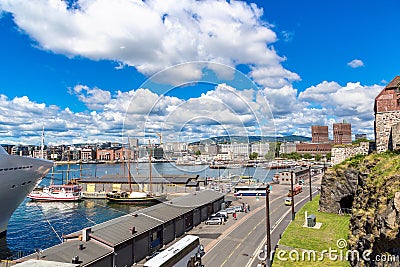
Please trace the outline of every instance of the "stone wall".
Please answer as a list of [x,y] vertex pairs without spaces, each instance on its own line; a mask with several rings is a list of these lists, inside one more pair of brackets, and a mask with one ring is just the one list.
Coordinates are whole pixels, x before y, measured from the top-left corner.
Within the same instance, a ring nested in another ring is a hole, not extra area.
[[338,213],[348,210],[351,210],[352,206],[353,199],[357,189],[358,179],[360,174],[358,170],[354,169],[338,170],[331,169],[325,173],[322,179],[321,186],[321,195],[319,205],[319,211],[323,212]]
[[391,111],[389,112],[380,112],[375,114],[375,130],[376,148],[378,153],[393,149],[392,138],[392,127],[400,122],[400,111]]
[[353,156],[360,154],[364,155],[368,155],[370,150],[370,143],[368,142],[361,142],[357,145],[347,145],[332,147],[331,161],[333,165],[334,165],[338,164],[342,162],[346,159]]

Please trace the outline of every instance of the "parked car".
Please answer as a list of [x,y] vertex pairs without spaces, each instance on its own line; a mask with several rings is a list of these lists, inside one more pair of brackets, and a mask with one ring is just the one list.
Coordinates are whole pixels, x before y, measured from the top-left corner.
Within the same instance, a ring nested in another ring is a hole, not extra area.
[[221,217],[222,216],[226,218],[227,220],[228,216],[227,212],[217,212],[213,214],[212,213],[211,217],[216,217],[217,216]]
[[235,206],[232,208],[234,208],[236,212],[243,212],[243,206]]
[[216,213],[217,214],[212,214],[210,218],[214,218],[215,217],[220,218],[224,221],[226,222],[227,221],[227,217],[226,216],[222,214]]
[[291,206],[292,205],[292,201],[291,197],[287,197],[287,199],[286,197],[284,202],[286,206]]
[[227,208],[226,210],[227,214],[232,214],[236,212],[237,211],[233,208]]
[[223,219],[220,217],[212,217],[206,221],[205,222],[206,225],[219,225],[217,224],[221,225],[223,223]]
[[225,210],[221,210],[216,213],[219,213],[224,215],[228,218],[229,217],[228,214],[229,213]]

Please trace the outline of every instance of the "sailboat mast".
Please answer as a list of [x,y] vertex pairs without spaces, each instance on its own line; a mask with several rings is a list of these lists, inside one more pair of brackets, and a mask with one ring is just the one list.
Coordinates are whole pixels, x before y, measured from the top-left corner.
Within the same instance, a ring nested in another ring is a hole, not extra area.
[[44,159],[44,124],[42,127],[41,145],[41,158]]
[[152,166],[151,155],[152,151],[151,149],[150,138],[149,140],[149,171],[150,187],[150,194],[152,191]]
[[130,145],[129,136],[128,138],[128,150],[127,161],[128,167],[127,165],[128,173],[128,180],[130,193],[132,193],[131,175],[130,168],[130,153],[131,155],[130,149]]
[[69,178],[70,166],[70,146],[68,149],[68,156],[67,169],[66,180],[66,184],[70,183],[69,182]]

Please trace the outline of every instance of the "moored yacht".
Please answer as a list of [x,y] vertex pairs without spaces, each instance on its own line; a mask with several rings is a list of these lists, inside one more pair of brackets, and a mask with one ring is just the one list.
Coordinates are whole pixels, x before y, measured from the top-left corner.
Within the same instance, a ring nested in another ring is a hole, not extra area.
[[47,186],[43,188],[38,188],[32,191],[28,196],[31,200],[36,201],[80,201],[82,198],[82,187],[79,185],[70,184],[72,185],[66,184],[68,185],[53,185]]
[[10,155],[6,152],[2,146],[0,146],[0,215],[0,236],[5,235],[9,219],[13,213],[31,191],[38,185],[41,180],[50,170],[53,165],[53,162],[47,160],[34,158]]

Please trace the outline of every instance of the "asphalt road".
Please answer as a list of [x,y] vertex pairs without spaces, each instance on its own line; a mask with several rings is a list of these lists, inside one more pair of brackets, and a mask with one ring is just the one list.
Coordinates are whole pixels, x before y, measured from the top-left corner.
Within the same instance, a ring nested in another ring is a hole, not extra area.
[[[266,241],[266,220],[265,197],[260,197],[258,201],[255,197],[244,197],[235,204],[240,204],[243,202],[250,204],[251,211],[247,213],[237,213],[238,220],[234,221],[231,215],[226,224],[221,226],[217,225],[203,225],[191,231],[191,233],[199,236],[201,241],[205,246],[206,253],[201,262],[206,266],[256,266],[259,262],[258,255],[261,249],[263,249]],[[290,186],[274,185],[270,197],[270,217],[272,250],[274,250],[280,235],[291,221],[291,206],[284,206],[284,200]],[[303,192],[295,196],[295,211],[298,211],[309,199],[309,187],[303,186]],[[320,185],[320,179],[314,178],[313,186],[318,186]],[[318,193],[315,187],[313,189],[313,196]]]

